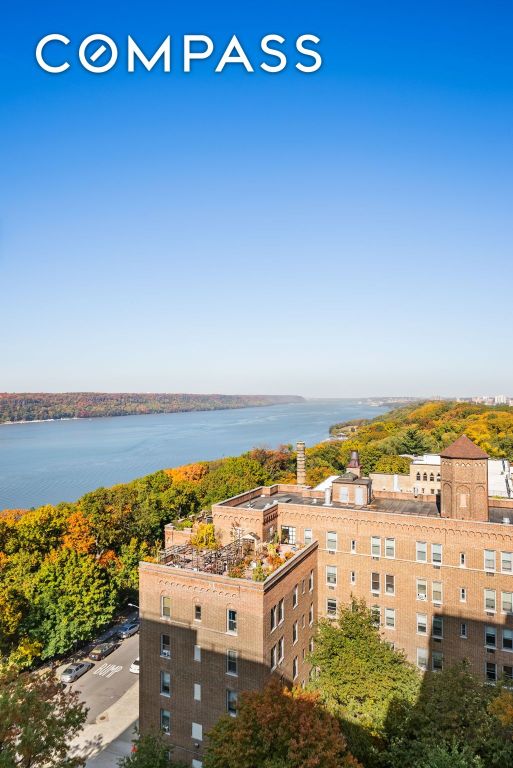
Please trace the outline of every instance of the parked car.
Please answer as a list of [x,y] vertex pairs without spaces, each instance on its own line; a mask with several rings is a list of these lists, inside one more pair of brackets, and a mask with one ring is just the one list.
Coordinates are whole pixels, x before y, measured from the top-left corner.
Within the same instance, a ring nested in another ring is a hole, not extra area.
[[116,647],[116,643],[110,642],[104,642],[106,643],[101,643],[94,647],[92,651],[89,654],[89,658],[95,661],[100,660],[104,658],[108,655],[113,652]]
[[139,674],[140,668],[140,661],[138,656],[132,663],[129,669],[130,672],[137,674]]
[[134,621],[128,622],[122,625],[118,630],[117,634],[120,639],[125,639],[130,637],[135,634],[139,631],[139,621],[135,620]]
[[72,683],[88,671],[91,667],[95,666],[90,662],[79,662],[68,667],[61,673],[60,678],[61,683]]

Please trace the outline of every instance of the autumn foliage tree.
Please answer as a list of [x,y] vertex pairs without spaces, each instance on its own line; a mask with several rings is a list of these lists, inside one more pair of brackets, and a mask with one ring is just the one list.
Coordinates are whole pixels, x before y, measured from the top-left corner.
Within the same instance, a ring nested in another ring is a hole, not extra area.
[[0,668],[0,768],[77,768],[84,765],[84,759],[68,755],[70,741],[81,730],[86,718],[86,711],[83,703],[79,702],[78,693],[63,689],[57,682],[53,672],[49,670],[43,673],[20,673],[14,666]]
[[224,715],[209,733],[207,750],[204,761],[204,768],[350,768],[356,768],[359,764],[347,751],[346,742],[337,719],[333,717],[322,707],[316,694],[298,689],[288,690],[274,680],[263,691],[243,693],[236,718]]

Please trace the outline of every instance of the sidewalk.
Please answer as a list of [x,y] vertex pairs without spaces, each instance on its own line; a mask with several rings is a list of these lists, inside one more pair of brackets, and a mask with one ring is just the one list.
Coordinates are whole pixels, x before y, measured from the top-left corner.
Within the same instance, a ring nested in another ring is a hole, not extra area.
[[139,680],[130,687],[121,698],[99,716],[96,722],[85,726],[81,734],[72,742],[70,752],[73,757],[79,755],[87,758],[86,768],[116,768],[120,757],[130,754],[132,741],[137,721],[139,702]]

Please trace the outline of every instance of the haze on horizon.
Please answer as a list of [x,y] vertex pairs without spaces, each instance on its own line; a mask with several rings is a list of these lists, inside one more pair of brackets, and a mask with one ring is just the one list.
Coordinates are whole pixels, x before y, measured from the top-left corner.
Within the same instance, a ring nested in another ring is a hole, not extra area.
[[[513,6],[500,2],[377,2],[261,2],[257,11],[234,2],[197,4],[189,8],[155,0],[125,3],[121,19],[116,6],[95,0],[57,1],[48,6],[33,2],[4,11],[6,38],[0,52],[1,165],[0,220],[0,391],[194,392],[296,394],[309,397],[430,396],[512,393],[513,358],[509,351],[513,315],[508,285],[512,259],[513,144],[513,62],[510,54]],[[204,32],[221,45],[235,32],[251,52],[265,33],[277,32],[292,40],[304,32],[319,34],[324,65],[314,76],[299,75],[292,66],[279,75],[249,74],[235,67],[217,77],[210,62],[198,62],[191,73],[127,72],[124,66],[98,77],[75,67],[61,77],[45,74],[34,64],[35,41],[52,31],[67,33],[75,45],[95,29],[121,41],[130,33],[150,52],[168,35]]]

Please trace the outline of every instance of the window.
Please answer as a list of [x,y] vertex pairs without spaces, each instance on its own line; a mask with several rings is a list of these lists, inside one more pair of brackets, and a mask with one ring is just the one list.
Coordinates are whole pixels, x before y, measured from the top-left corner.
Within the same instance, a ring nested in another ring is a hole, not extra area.
[[460,589],[460,602],[466,602],[466,594],[467,596],[466,588],[462,587]]
[[513,569],[513,553],[509,552],[501,552],[501,571],[504,573],[512,573]]
[[194,722],[192,724],[192,738],[198,741],[202,741],[202,725]]
[[312,531],[312,529],[306,528],[304,530],[304,542],[305,546],[307,546],[311,544],[313,540]]
[[443,618],[438,616],[433,616],[432,621],[432,637],[437,638],[443,638]]
[[284,603],[284,599],[281,599],[278,604],[278,615],[279,619],[278,623],[281,624],[284,620],[285,608]]
[[170,618],[171,612],[171,598],[168,596],[161,596],[161,618]]
[[292,599],[293,608],[296,608],[298,604],[298,595],[299,593],[298,588],[298,584],[296,584],[293,590],[293,601]]
[[390,629],[395,629],[395,608],[385,608],[385,626]]
[[466,557],[465,553],[460,553],[460,567],[466,567]]
[[496,612],[496,590],[486,589],[484,591],[485,611],[490,611]]
[[292,632],[292,639],[294,645],[298,640],[298,623],[296,620],[293,625]]
[[201,647],[198,645],[194,645],[194,661],[200,662],[201,660]]
[[278,643],[278,663],[282,663],[284,659],[284,639],[285,638],[281,637]]
[[171,680],[170,673],[166,671],[160,671],[160,694],[164,696],[170,696],[171,690],[170,691]]
[[432,583],[432,602],[437,604],[441,604],[443,600],[442,589],[442,582],[434,581]]
[[468,635],[467,634],[467,626],[466,622],[461,622],[460,625],[460,638],[467,639]]
[[351,571],[350,574],[350,583],[354,585],[355,583],[356,585],[356,573],[355,571]]
[[497,677],[497,671],[496,664],[492,662],[486,662],[486,679],[489,681],[496,681]]
[[380,606],[374,604],[371,608],[371,614],[373,622],[375,626],[379,626],[381,621],[381,610]]
[[293,680],[297,679],[298,675],[298,658],[296,655],[293,660],[292,674]]
[[509,665],[504,665],[503,668],[503,675],[505,680],[509,685],[513,679],[513,666]]
[[313,602],[310,606],[309,611],[309,625],[312,626],[314,619],[314,609]]
[[194,683],[193,690],[193,696],[195,701],[201,701],[201,685],[198,683]]
[[305,616],[303,613],[301,621],[302,628],[305,628]]
[[502,592],[501,601],[501,607],[503,612],[509,613],[513,613],[513,592]]
[[333,551],[337,551],[337,533],[334,531],[328,531],[326,535],[326,546],[328,550]]
[[374,536],[372,537],[371,538],[371,555],[374,557],[380,557],[381,555],[381,541],[380,537],[376,537]]
[[427,634],[427,615],[423,614],[417,613],[416,617],[417,625],[417,633],[423,635]]
[[274,645],[271,650],[271,670],[274,670],[276,667],[278,662],[277,661],[277,645]]
[[423,670],[427,670],[428,666],[428,650],[424,648],[417,648],[417,666]]
[[371,591],[375,594],[379,594],[380,590],[380,574],[375,572],[374,571],[371,575]]
[[351,540],[351,553],[356,553],[357,551],[357,541],[355,540]]
[[395,539],[393,538],[385,538],[385,557],[388,558],[395,558]]
[[385,577],[385,589],[386,593],[390,595],[394,595],[395,593],[395,579],[394,575],[387,574]]
[[337,603],[336,599],[332,599],[328,598],[327,601],[327,611],[326,611],[328,616],[336,616],[337,612]]
[[164,733],[169,734],[170,732],[170,728],[171,720],[169,711],[161,708],[160,713],[160,725],[161,729]]
[[419,481],[421,480],[421,476],[420,472],[417,472],[416,475],[416,480]]
[[419,562],[427,562],[427,542],[422,542],[416,541],[416,560]]
[[226,708],[229,715],[235,717],[237,712],[237,692],[229,689],[227,689],[226,694]]
[[443,668],[443,653],[434,651],[432,654],[432,667],[433,671],[441,671]]
[[417,596],[417,600],[421,600],[423,601],[427,600],[427,581],[424,579],[416,579]]
[[484,569],[487,571],[496,571],[496,552],[492,550],[484,550]]
[[302,582],[302,594],[305,594],[306,589],[305,588],[305,579],[303,579]]
[[442,562],[442,544],[431,544],[431,559],[433,564],[440,565]]
[[311,570],[309,576],[309,592],[312,592],[314,587],[314,574],[313,570]]
[[314,647],[314,639],[312,638],[310,638],[309,643],[309,652],[312,653],[313,653]]
[[195,621],[201,621],[202,615],[202,610],[201,605],[196,604],[194,610],[194,617]]
[[229,649],[227,651],[226,666],[226,670],[227,674],[236,676],[238,673],[238,655],[236,650]]
[[227,609],[227,632],[233,634],[237,634],[237,612],[233,609]]
[[326,583],[329,585],[337,585],[337,566],[326,566]]
[[496,647],[496,628],[492,626],[485,626],[485,644],[487,647],[494,648]]
[[430,482],[434,482],[434,473],[430,473],[429,478]]
[[171,655],[170,650],[170,636],[167,634],[161,634],[160,643],[160,656],[164,658],[170,658]]
[[296,545],[296,528],[288,526],[282,526],[282,544]]
[[270,622],[271,632],[274,631],[277,625],[278,612],[278,608],[277,605],[276,605],[271,608],[270,615]]
[[427,481],[427,474],[425,471],[422,476],[423,481]]
[[513,650],[513,630],[504,628],[502,631],[502,648],[505,650]]

